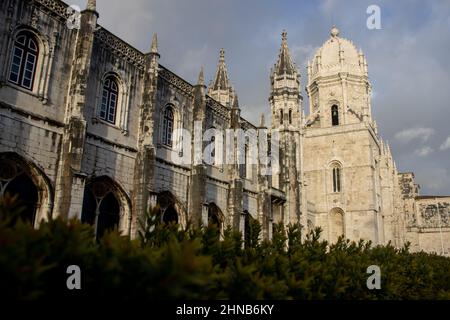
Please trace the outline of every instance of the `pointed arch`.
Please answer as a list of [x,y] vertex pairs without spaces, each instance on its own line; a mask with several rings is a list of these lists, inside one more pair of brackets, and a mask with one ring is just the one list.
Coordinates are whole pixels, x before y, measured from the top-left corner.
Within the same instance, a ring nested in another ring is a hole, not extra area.
[[6,153],[0,153],[0,199],[7,194],[18,197],[19,205],[24,207],[21,217],[23,220],[27,221],[35,227],[37,227],[42,219],[46,219],[51,216],[53,207],[53,191],[50,181],[43,171],[39,168],[31,161],[15,153],[8,152]]
[[208,218],[208,226],[212,225],[216,225],[218,229],[218,234],[220,238],[223,234],[224,227],[225,217],[221,209],[213,202],[212,202],[208,204],[208,212],[207,210]]
[[185,229],[187,222],[187,216],[186,211],[184,207],[178,199],[169,191],[161,191],[157,196],[157,204],[161,211],[161,217],[162,221],[167,223],[172,222],[176,223],[180,225]]
[[93,225],[96,238],[100,238],[105,232],[116,228],[122,235],[129,235],[131,224],[131,202],[129,197],[121,186],[109,176],[92,177],[86,184],[85,187],[81,217],[82,222]]

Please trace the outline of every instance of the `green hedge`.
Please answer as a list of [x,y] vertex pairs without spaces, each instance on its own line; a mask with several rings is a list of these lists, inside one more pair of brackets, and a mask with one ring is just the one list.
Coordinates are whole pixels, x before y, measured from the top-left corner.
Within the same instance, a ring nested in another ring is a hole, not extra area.
[[[340,239],[337,244],[331,246],[319,239],[320,229],[313,232],[300,244],[300,229],[296,224],[285,230],[280,224],[275,227],[273,241],[261,243],[257,240],[261,229],[257,222],[252,222],[250,238],[244,245],[240,233],[229,229],[225,230],[222,241],[218,241],[217,228],[188,228],[187,232],[174,225],[162,225],[156,211],[149,214],[143,224],[144,230],[135,241],[114,232],[107,233],[101,240],[95,242],[92,228],[75,220],[67,222],[57,219],[42,223],[38,230],[21,221],[16,210],[11,209],[10,200],[0,204],[0,294],[2,298],[26,300],[65,298],[93,299],[98,298],[147,299],[450,299],[450,259],[426,253],[409,253],[407,248],[397,249],[389,245],[372,247],[370,243],[364,242],[355,243]],[[81,268],[82,290],[67,290],[66,283],[68,276],[66,270],[69,265],[77,265]],[[368,275],[366,271],[369,265],[378,265],[381,269],[381,290],[369,290],[366,285]]]

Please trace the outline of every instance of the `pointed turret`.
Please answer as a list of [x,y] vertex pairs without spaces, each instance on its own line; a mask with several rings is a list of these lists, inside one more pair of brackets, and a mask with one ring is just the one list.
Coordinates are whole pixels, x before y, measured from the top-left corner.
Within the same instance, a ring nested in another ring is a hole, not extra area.
[[297,72],[296,71],[296,67],[292,60],[288,46],[287,41],[287,32],[283,29],[282,36],[282,42],[279,55],[278,60],[275,66],[274,72],[278,75],[289,74],[287,75],[292,75]]
[[204,71],[202,66],[198,77],[197,85],[199,86],[203,86],[205,85],[204,76]]
[[273,118],[272,119],[272,127],[277,128],[281,126],[289,125],[296,129],[299,129],[301,124],[301,105],[302,97],[300,91],[300,76],[296,66],[293,62],[287,42],[287,33],[284,29],[281,35],[282,36],[281,47],[279,52],[277,61],[271,71],[270,79],[271,83],[271,95],[269,99],[271,106]]
[[97,11],[97,1],[95,0],[88,0],[88,2],[86,6],[86,10],[95,11]]
[[234,90],[230,82],[226,65],[225,60],[225,53],[224,49],[220,49],[220,53],[218,67],[213,81],[211,83],[208,90],[208,94],[214,99],[224,105],[229,107],[233,104],[233,100],[235,95]]
[[263,112],[260,116],[260,128],[264,128],[265,126],[265,116]]
[[150,52],[150,54],[155,55],[159,57],[160,57],[160,55],[158,51],[158,46],[157,33],[153,33],[151,45]]

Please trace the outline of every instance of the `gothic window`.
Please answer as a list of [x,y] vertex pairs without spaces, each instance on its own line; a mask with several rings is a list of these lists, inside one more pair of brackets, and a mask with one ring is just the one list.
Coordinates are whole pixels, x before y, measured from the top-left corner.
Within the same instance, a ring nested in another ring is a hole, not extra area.
[[289,110],[289,124],[292,124],[292,110]]
[[19,216],[23,221],[35,225],[38,202],[39,199],[38,190],[35,184],[29,175],[16,161],[12,160],[0,159],[0,200],[6,195],[13,197],[17,197],[18,207],[23,208]]
[[334,105],[333,105],[331,109],[332,121],[332,126],[338,126],[339,124],[339,111],[338,106]]
[[105,80],[103,84],[102,97],[101,103],[100,114],[99,115],[101,119],[113,124],[115,124],[116,118],[117,107],[118,99],[118,86],[117,82],[113,76],[108,76]]
[[341,170],[340,166],[336,165],[332,168],[333,187],[333,192],[340,192],[341,190]]
[[280,110],[280,124],[283,124],[283,110]]
[[172,107],[171,106],[167,106],[164,112],[163,117],[163,128],[162,139],[162,143],[167,146],[172,147],[172,142],[174,123],[174,112]]
[[105,180],[98,180],[87,185],[84,194],[81,220],[83,223],[87,223],[93,225],[96,239],[101,238],[105,232],[115,229],[119,226],[120,214],[120,206],[119,201],[116,196],[112,184]]
[[16,84],[28,90],[32,90],[35,76],[39,51],[38,43],[35,36],[31,33],[27,31],[22,31],[17,36],[13,47],[11,63],[10,65],[9,82]]

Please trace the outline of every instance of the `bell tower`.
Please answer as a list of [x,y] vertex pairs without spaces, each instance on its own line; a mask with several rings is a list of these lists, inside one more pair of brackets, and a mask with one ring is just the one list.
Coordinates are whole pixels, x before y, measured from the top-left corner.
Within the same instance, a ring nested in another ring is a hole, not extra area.
[[269,98],[272,114],[272,128],[278,129],[282,128],[291,129],[299,129],[301,125],[301,121],[302,117],[300,108],[303,98],[300,92],[300,75],[295,64],[293,63],[287,41],[287,32],[283,30],[282,37],[282,42],[277,62],[272,69],[270,77],[271,85],[271,94]]
[[279,137],[279,173],[272,176],[272,186],[283,191],[286,195],[286,200],[280,217],[274,217],[275,222],[281,221],[285,224],[301,222],[300,196],[301,176],[301,138],[302,116],[302,96],[300,90],[300,75],[296,65],[293,63],[287,41],[287,31],[282,31],[282,41],[277,62],[272,69],[270,74],[271,88],[271,93],[269,99],[272,117],[272,136],[277,133]]

